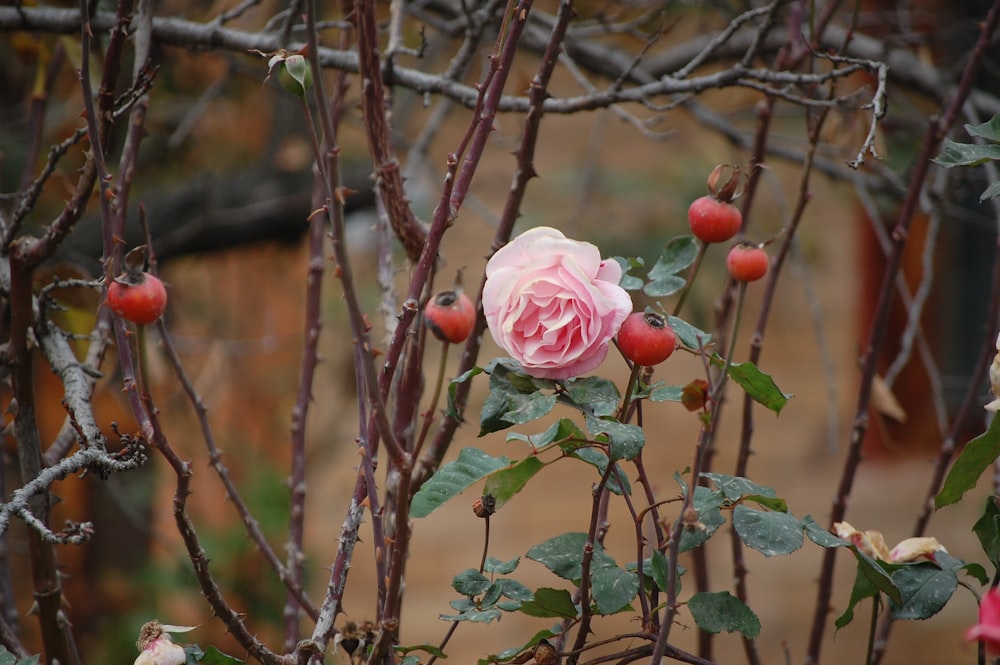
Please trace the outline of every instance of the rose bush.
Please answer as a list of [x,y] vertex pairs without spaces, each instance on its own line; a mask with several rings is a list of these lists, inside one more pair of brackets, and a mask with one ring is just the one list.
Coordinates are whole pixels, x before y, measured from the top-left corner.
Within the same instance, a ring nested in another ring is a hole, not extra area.
[[598,248],[591,244],[566,238],[560,231],[547,227],[537,227],[525,232],[495,253],[486,266],[486,281],[482,298],[485,317],[494,340],[507,353],[520,362],[525,371],[538,378],[563,379],[581,375],[598,367],[606,356],[609,343],[632,310],[631,297],[618,285],[623,272],[616,261],[602,261]]

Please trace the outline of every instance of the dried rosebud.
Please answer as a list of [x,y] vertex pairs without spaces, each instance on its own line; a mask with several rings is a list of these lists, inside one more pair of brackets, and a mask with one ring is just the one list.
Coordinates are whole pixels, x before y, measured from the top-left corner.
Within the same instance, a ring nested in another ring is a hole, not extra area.
[[708,391],[709,385],[707,381],[703,379],[695,379],[683,387],[681,395],[681,402],[686,409],[691,412],[703,409],[708,399]]
[[496,507],[496,500],[494,496],[489,494],[485,494],[473,502],[473,511],[476,516],[482,518],[486,518],[495,513]]
[[558,652],[547,640],[543,639],[534,646],[533,655],[534,662],[538,665],[554,665],[560,661]]
[[172,642],[170,635],[164,631],[164,627],[159,621],[149,621],[141,627],[136,645],[140,652],[133,665],[185,665],[187,658],[184,648]]

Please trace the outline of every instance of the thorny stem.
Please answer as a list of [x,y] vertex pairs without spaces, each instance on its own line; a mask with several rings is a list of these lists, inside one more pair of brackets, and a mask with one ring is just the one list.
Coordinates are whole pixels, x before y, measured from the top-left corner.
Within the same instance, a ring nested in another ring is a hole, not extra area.
[[[843,521],[855,477],[861,461],[861,448],[867,430],[872,383],[876,372],[878,355],[885,337],[896,277],[901,265],[903,251],[932,158],[937,152],[945,134],[955,121],[970,92],[974,78],[979,70],[1000,17],[1000,0],[992,4],[986,19],[982,22],[979,38],[965,65],[959,84],[941,116],[929,122],[923,147],[915,163],[908,190],[892,233],[893,245],[887,260],[867,344],[864,350],[860,385],[849,446],[836,496],[831,511],[830,524]],[[824,550],[816,603],[805,665],[818,663],[832,593],[836,548]]]
[[571,651],[571,655],[567,658],[566,665],[576,665],[579,655],[590,636],[590,626],[593,616],[593,612],[591,608],[591,593],[590,572],[595,548],[598,544],[597,533],[600,514],[607,483],[617,467],[609,455],[609,461],[599,483],[593,490],[592,511],[589,528],[581,562],[581,577],[577,592],[581,613],[575,641]]
[[873,659],[879,614],[881,605],[881,592],[877,592],[873,595],[872,602],[872,614],[869,626],[869,632],[866,653],[865,664],[869,665],[873,663]]
[[[693,467],[682,505],[671,531],[669,542],[669,563],[668,567],[665,614],[659,628],[651,662],[659,662],[667,651],[670,631],[679,606],[677,599],[678,558],[680,551],[680,540],[686,526],[684,516],[692,507],[695,493],[705,466],[707,452],[718,420],[718,407],[727,384],[728,372],[732,363],[732,345],[724,361],[723,366],[710,392],[709,401],[713,406],[708,423],[704,423],[701,428],[695,450]],[[746,284],[742,282],[739,294],[739,304],[741,309]],[[732,334],[734,338],[739,321],[738,312]],[[706,366],[712,362],[706,358]],[[702,349],[703,358],[706,352]]]
[[625,396],[618,413],[618,421],[624,423],[630,408],[633,396],[639,389],[639,377],[643,367],[637,363],[632,363],[629,378],[626,385]]
[[[303,582],[306,490],[306,427],[309,408],[313,400],[313,386],[319,358],[318,348],[322,326],[321,317],[321,300],[325,261],[323,254],[326,216],[314,215],[309,221],[303,350],[300,366],[296,401],[293,408],[290,435],[290,452],[291,460],[289,480],[290,504],[286,565],[284,570],[290,587],[300,589]],[[297,594],[288,589],[284,606],[285,628],[285,653],[292,652],[300,637],[299,621],[301,612],[301,591]],[[320,155],[315,128],[305,94],[300,99],[316,155]],[[314,192],[323,191],[318,174],[314,184]],[[314,195],[313,202],[316,209],[322,205],[322,197]]]
[[[825,111],[820,111],[809,129],[809,148],[799,182],[799,190],[796,204],[779,250],[771,263],[768,274],[755,328],[750,340],[749,362],[759,366],[765,332],[777,291],[778,280],[796,238],[797,231],[811,197],[809,186],[811,181],[813,160],[819,145],[819,135],[827,115]],[[748,393],[744,398],[742,428],[734,476],[747,477],[751,451],[751,444],[754,428],[752,399]],[[746,569],[742,541],[734,530],[731,537],[736,595],[744,604],[748,604],[748,591],[746,581]],[[754,640],[744,637],[744,648],[750,665],[759,665],[760,657]]]
[[428,407],[423,416],[423,424],[419,435],[416,440],[414,447],[414,456],[418,455],[428,434],[431,425],[434,420],[438,402],[442,391],[447,365],[448,352],[450,347],[450,343],[446,340],[442,342],[440,358],[432,396]]
[[[500,220],[491,245],[491,255],[507,243],[513,231],[529,181],[537,175],[533,163],[548,85],[570,20],[575,13],[570,2],[562,2],[541,64],[529,87],[530,106],[526,117],[520,145],[516,154],[516,169]],[[460,419],[452,418],[443,422],[429,448],[421,457],[415,471],[414,492],[438,468],[458,427]],[[481,302],[485,275],[479,285],[476,299],[478,314],[472,333],[467,341],[459,362],[458,375],[470,370],[475,366],[486,324],[482,311]],[[454,403],[457,412],[461,414],[464,410],[471,386],[469,381],[456,386]],[[438,213],[446,213],[440,208],[449,206],[453,196],[443,194]],[[508,39],[507,48],[514,47]]]
[[248,534],[290,593],[296,597],[299,604],[315,621],[319,613],[308,599],[301,587],[296,584],[288,574],[276,553],[261,530],[259,522],[253,517],[222,460],[222,452],[218,449],[208,418],[206,405],[184,368],[172,338],[162,318],[157,324],[160,339],[169,362],[195,412],[209,456],[209,463],[221,480],[227,497],[233,504]]

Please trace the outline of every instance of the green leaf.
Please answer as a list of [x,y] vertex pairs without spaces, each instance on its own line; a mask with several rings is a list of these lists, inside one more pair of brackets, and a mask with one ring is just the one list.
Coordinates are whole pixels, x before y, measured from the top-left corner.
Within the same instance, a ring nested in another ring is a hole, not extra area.
[[446,621],[454,621],[456,622],[467,621],[475,623],[490,623],[501,618],[502,614],[501,610],[492,607],[485,610],[470,610],[454,615],[448,615],[440,614],[439,618]]
[[514,425],[520,425],[528,423],[543,417],[549,413],[556,404],[557,398],[555,394],[546,395],[540,392],[535,392],[524,395],[518,394],[510,396],[508,411],[501,416],[502,419]]
[[773,498],[777,496],[774,489],[753,482],[746,478],[711,472],[701,474],[701,477],[711,480],[728,501],[735,503],[750,495]]
[[475,367],[454,378],[449,382],[446,415],[454,420],[458,421],[462,420],[457,408],[457,391],[459,384],[463,383],[484,372],[483,368]]
[[726,521],[720,509],[725,503],[722,493],[699,485],[695,487],[693,507],[697,512],[701,526],[685,530],[682,534],[679,547],[681,552],[689,551],[698,547],[708,540]]
[[587,415],[598,417],[614,415],[621,396],[614,382],[597,376],[590,376],[568,380],[565,384],[565,392],[560,396],[562,401],[578,408]]
[[[581,532],[570,532],[553,537],[533,547],[524,555],[543,565],[559,577],[575,582],[579,582],[581,576],[584,547],[587,542],[588,534]],[[594,543],[592,569],[616,565],[612,557],[606,554],[602,546],[598,543]]]
[[199,665],[204,657],[204,652],[199,645],[193,644],[188,644],[184,646],[184,650],[186,658],[185,665]]
[[946,138],[941,152],[933,161],[941,166],[948,168],[959,166],[973,166],[982,164],[988,161],[1000,159],[1000,145],[982,145],[958,143]]
[[976,535],[988,559],[993,565],[995,570],[1000,570],[1000,510],[997,505],[996,497],[991,496],[987,498],[983,514],[977,521],[973,527],[973,531]]
[[1000,143],[1000,112],[984,123],[976,125],[966,124],[965,129],[970,135],[986,139],[995,143]]
[[534,452],[540,452],[550,445],[572,439],[578,442],[574,446],[582,445],[587,438],[586,434],[571,420],[563,417],[540,434],[528,436],[517,433],[511,433],[507,435],[507,441],[521,441],[531,446]]
[[491,362],[485,370],[490,373],[490,391],[484,402],[480,419],[480,436],[505,429],[516,424],[523,424],[544,416],[554,407],[556,400],[555,394],[544,394],[541,390],[551,390],[556,386],[553,382],[535,378],[523,373],[517,361],[507,358],[500,358]]
[[281,63],[282,68],[279,72],[279,82],[286,91],[301,98],[311,89],[313,84],[311,68],[307,59],[302,54],[294,54],[284,58]]
[[513,579],[507,578],[503,578],[497,581],[497,585],[501,595],[504,597],[521,603],[533,600],[534,596],[533,592],[525,585]]
[[639,579],[636,573],[626,571],[616,566],[602,566],[593,568],[591,576],[591,594],[596,606],[597,614],[606,615],[617,613],[627,607],[638,591],[639,587]]
[[484,477],[510,464],[510,460],[505,457],[494,458],[479,449],[471,448],[464,448],[456,460],[442,467],[420,487],[413,499],[410,513],[412,517],[425,517],[455,496],[459,494]]
[[684,235],[672,238],[664,249],[657,261],[649,271],[650,279],[655,280],[666,276],[675,274],[689,267],[695,260],[698,250],[698,244],[693,235]]
[[622,277],[619,283],[620,287],[627,291],[633,291],[641,289],[644,283],[644,280],[634,275],[629,274],[634,270],[642,270],[645,266],[644,260],[640,257],[627,257],[616,256],[611,258],[618,263],[622,270]]
[[542,587],[534,592],[533,600],[523,602],[520,609],[521,613],[534,617],[545,618],[575,619],[578,615],[577,609],[573,602],[570,594],[567,590]]
[[857,604],[866,599],[874,597],[878,592],[875,586],[873,585],[868,576],[863,573],[859,567],[856,571],[855,578],[847,608],[835,621],[835,626],[838,630],[848,625],[854,620],[854,610]]
[[472,597],[483,593],[490,587],[490,580],[477,570],[473,569],[467,569],[454,576],[452,583],[452,587],[459,593],[465,596]]
[[674,316],[667,316],[667,321],[676,334],[678,338],[686,347],[696,350],[700,349],[702,346],[706,347],[712,342],[712,336],[708,333],[701,330],[678,317]]
[[858,562],[859,573],[864,575],[876,590],[886,594],[890,600],[898,604],[902,603],[900,591],[893,582],[891,576],[886,567],[894,568],[893,564],[886,564],[876,560],[852,545],[848,548],[853,552]]
[[740,503],[734,508],[732,520],[734,528],[744,543],[767,557],[791,553],[801,548],[803,542],[802,523],[792,515],[786,512],[753,510]]
[[645,284],[642,289],[647,296],[654,298],[660,298],[669,296],[681,290],[686,283],[685,279],[675,275],[669,275],[653,280]]
[[805,531],[805,535],[814,543],[819,546],[826,548],[837,547],[845,547],[851,544],[847,541],[842,539],[819,525],[812,517],[807,515],[801,521]]
[[[669,560],[663,552],[654,551],[651,557],[644,562],[643,570],[644,574],[649,576],[660,590],[665,592],[667,588],[667,582],[669,574]],[[678,593],[681,587],[680,576],[685,572],[683,567],[678,566],[677,587]]]
[[979,201],[981,202],[995,198],[1000,195],[1000,182],[995,182],[990,184],[984,192],[980,196]]
[[39,662],[40,656],[37,654],[21,660],[19,661],[16,656],[9,651],[4,647],[0,645],[0,665],[35,665]]
[[[728,376],[743,388],[746,393],[755,401],[778,415],[793,395],[783,393],[777,386],[771,376],[761,371],[751,362],[729,364]],[[716,357],[715,362],[724,364],[720,358]]]
[[528,481],[544,468],[544,463],[534,455],[524,459],[507,468],[501,469],[488,477],[484,487],[484,494],[491,494],[496,500],[497,510],[524,488]]
[[929,618],[941,610],[951,597],[957,587],[957,576],[950,570],[943,570],[932,563],[909,564],[892,573],[892,581],[900,591],[901,603],[892,602],[892,619],[907,619],[916,620]]
[[244,661],[219,651],[215,646],[209,646],[205,648],[204,654],[200,661],[204,665],[243,665]]
[[662,385],[655,388],[650,392],[649,399],[655,402],[669,401],[680,402],[684,386],[672,386]]
[[610,442],[609,451],[610,457],[614,460],[633,460],[641,451],[645,442],[645,435],[643,429],[635,425],[621,423],[611,420],[607,420],[585,416],[587,429],[594,434],[606,434]]
[[759,634],[761,626],[758,617],[739,599],[727,592],[701,592],[694,595],[688,602],[688,608],[699,628],[709,633],[730,632],[739,632],[749,639],[755,639]]
[[788,512],[787,502],[782,498],[757,495],[748,495],[743,498],[743,502],[753,502],[769,510],[785,513]]
[[981,476],[1000,455],[1000,417],[994,417],[987,431],[968,442],[949,471],[941,490],[935,498],[935,507],[939,508],[959,501],[966,492],[974,488]]
[[989,576],[983,566],[977,563],[968,563],[961,568],[967,574],[976,579],[983,587],[989,583]]
[[504,562],[492,556],[488,556],[483,564],[484,572],[494,575],[507,575],[513,572],[518,566],[520,561],[520,557],[516,557],[509,561]]

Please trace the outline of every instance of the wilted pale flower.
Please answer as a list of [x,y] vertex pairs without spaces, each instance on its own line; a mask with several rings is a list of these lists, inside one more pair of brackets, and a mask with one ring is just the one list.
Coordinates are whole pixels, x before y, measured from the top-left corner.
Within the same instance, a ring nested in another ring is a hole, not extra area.
[[164,626],[159,621],[149,621],[141,627],[136,645],[139,650],[139,654],[133,665],[185,665],[187,658],[184,648],[172,642],[170,635],[164,630]]
[[902,563],[914,561],[921,558],[926,558],[934,561],[937,551],[946,551],[936,538],[930,537],[914,537],[905,539],[896,545],[890,552],[890,561],[896,563]]
[[1000,411],[1000,336],[999,334],[996,343],[997,354],[995,355],[989,370],[989,376],[991,387],[991,391],[996,398],[985,406],[985,409],[992,412]]
[[921,558],[926,558],[933,561],[938,551],[946,551],[937,539],[932,537],[917,537],[904,539],[890,550],[887,546],[883,534],[878,531],[871,530],[860,532],[847,522],[836,522],[833,528],[837,536],[852,543],[861,551],[876,559],[891,563],[905,563],[915,561]]
[[979,640],[984,642],[988,652],[992,654],[1000,654],[1000,592],[994,586],[983,597],[979,606],[979,622],[968,630],[965,635],[967,641]]
[[839,522],[834,524],[834,530],[837,536],[853,544],[861,551],[876,559],[886,561],[890,559],[889,550],[880,531],[859,531],[847,522]]
[[610,342],[632,310],[631,298],[618,284],[622,275],[621,267],[614,260],[602,261],[599,251],[593,244],[567,239],[558,229],[538,227],[527,231],[496,252],[486,266],[486,280],[482,298],[485,317],[493,338],[502,349],[517,360],[528,373],[538,378],[563,379],[581,375],[596,368],[606,356]]

